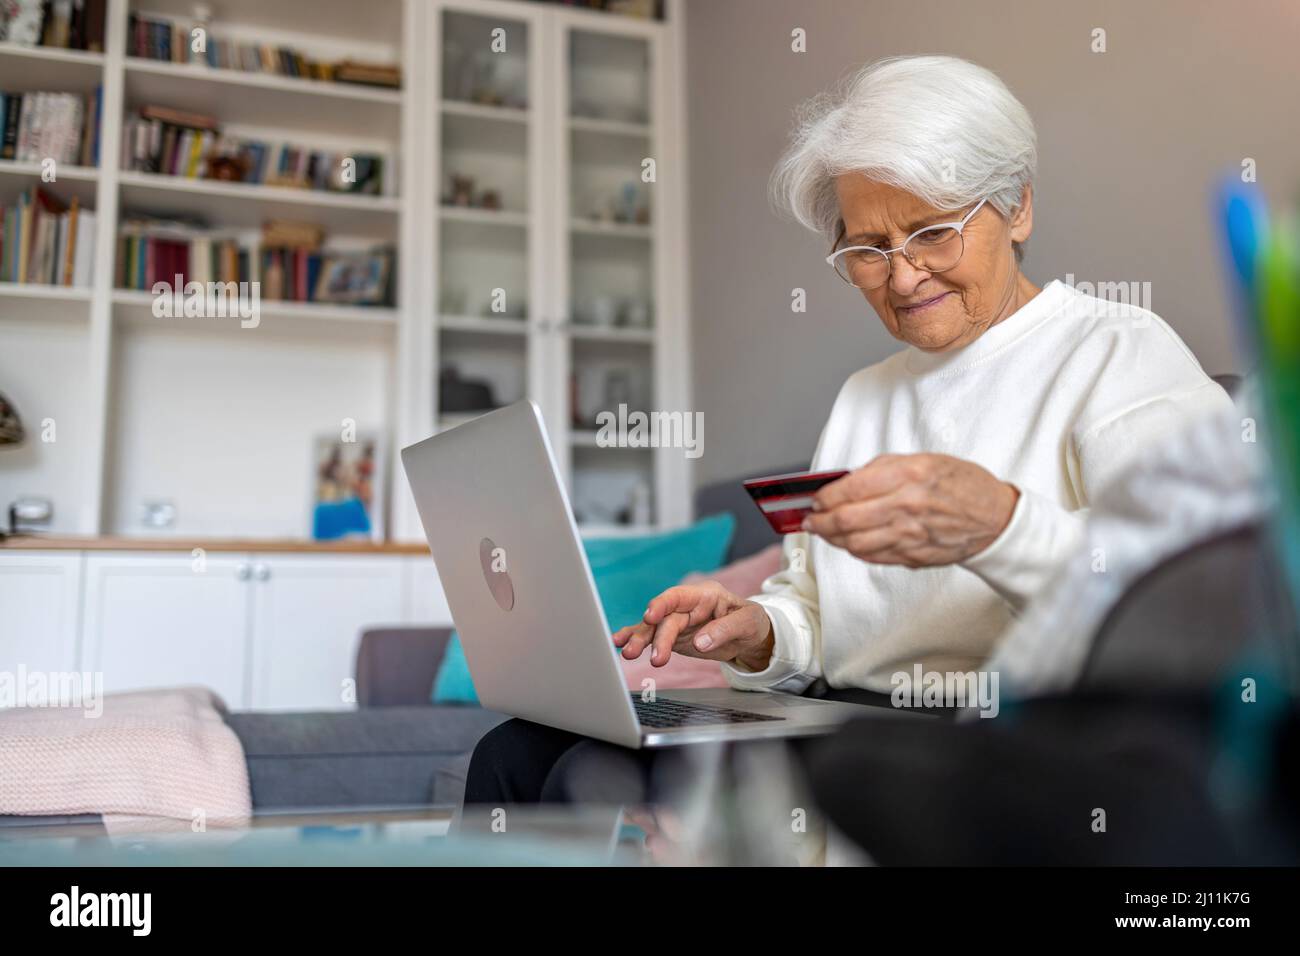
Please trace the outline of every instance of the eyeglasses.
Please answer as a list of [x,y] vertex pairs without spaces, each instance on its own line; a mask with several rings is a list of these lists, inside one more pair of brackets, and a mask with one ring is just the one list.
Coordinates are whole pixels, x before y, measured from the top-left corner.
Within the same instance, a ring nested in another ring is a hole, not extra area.
[[868,291],[881,287],[888,281],[892,270],[892,254],[901,252],[913,267],[929,273],[940,273],[956,267],[964,252],[963,229],[988,200],[984,198],[960,221],[931,225],[918,230],[908,237],[902,245],[894,249],[884,250],[868,246],[850,246],[835,251],[825,259],[843,280],[857,288]]

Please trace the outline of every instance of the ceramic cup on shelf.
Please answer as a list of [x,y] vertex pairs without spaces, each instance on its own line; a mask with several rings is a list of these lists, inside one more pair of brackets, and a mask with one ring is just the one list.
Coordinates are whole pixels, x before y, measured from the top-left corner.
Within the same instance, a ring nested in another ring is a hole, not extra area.
[[591,300],[589,310],[590,324],[600,327],[610,327],[614,325],[618,314],[618,303],[612,296],[596,296]]

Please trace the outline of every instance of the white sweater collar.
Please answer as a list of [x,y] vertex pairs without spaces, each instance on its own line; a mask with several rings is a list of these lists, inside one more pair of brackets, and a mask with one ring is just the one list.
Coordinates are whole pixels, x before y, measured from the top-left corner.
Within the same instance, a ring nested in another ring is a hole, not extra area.
[[937,373],[948,374],[962,370],[986,359],[1020,339],[1057,313],[1067,300],[1074,295],[1074,289],[1053,278],[1037,295],[1015,312],[983,333],[980,337],[962,348],[948,352],[932,353],[911,346],[905,351],[904,365],[909,372],[919,375]]

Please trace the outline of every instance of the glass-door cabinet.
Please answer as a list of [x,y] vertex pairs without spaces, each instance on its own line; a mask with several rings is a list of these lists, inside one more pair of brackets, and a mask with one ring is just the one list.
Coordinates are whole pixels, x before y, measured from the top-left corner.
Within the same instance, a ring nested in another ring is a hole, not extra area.
[[[678,46],[669,2],[667,19],[645,19],[522,0],[444,0],[431,9],[439,63],[429,68],[430,106],[436,113],[429,179],[436,205],[429,259],[437,298],[429,373],[436,428],[451,428],[485,411],[528,396],[541,406],[578,522],[587,533],[638,532],[682,523],[691,517],[689,464],[701,449],[685,447],[695,435],[689,401],[681,91],[676,87]],[[673,422],[670,429],[637,428],[637,413]],[[646,446],[652,433],[664,447]]]
[[485,411],[529,397],[540,400],[537,338],[544,288],[541,231],[545,220],[536,180],[541,169],[538,18],[520,3],[472,3],[443,6],[437,13],[441,55],[435,70],[437,84],[434,159],[430,179],[437,207],[434,225],[437,329],[434,392],[437,428],[449,428]]
[[658,170],[651,76],[655,57],[655,36],[597,30],[570,20],[563,23],[560,46],[564,71],[561,154],[566,172],[561,245],[568,255],[562,276],[563,345],[557,366],[566,378],[569,469],[574,509],[580,521],[596,526],[642,526],[654,524],[654,449],[643,445],[629,416],[634,411],[659,410],[653,374],[655,357],[655,198]]

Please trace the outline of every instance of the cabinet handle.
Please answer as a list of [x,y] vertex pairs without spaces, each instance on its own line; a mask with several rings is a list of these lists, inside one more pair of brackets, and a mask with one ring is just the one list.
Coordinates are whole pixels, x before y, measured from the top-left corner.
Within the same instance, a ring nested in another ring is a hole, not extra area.
[[266,581],[270,578],[271,574],[270,568],[266,564],[259,562],[253,566],[253,576],[259,581]]
[[250,578],[251,570],[247,562],[241,562],[236,569],[235,575],[238,581],[246,581]]

